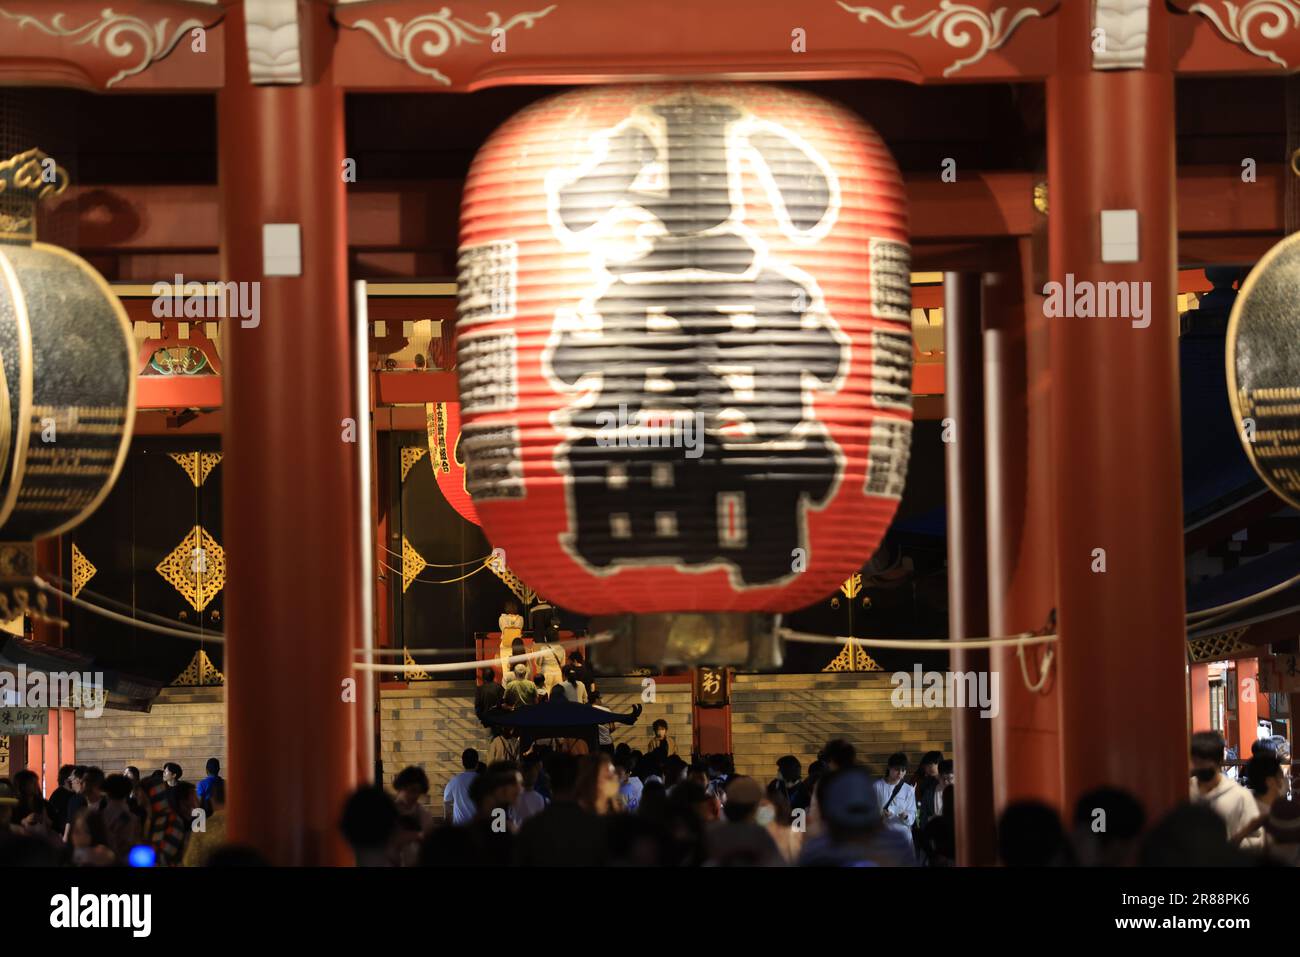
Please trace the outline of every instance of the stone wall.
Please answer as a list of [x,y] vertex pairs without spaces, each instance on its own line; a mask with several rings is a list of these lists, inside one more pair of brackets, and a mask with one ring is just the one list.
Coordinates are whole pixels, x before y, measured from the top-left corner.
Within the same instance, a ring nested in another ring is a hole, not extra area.
[[[951,721],[948,709],[893,708],[888,674],[879,672],[800,675],[735,675],[732,687],[732,743],[738,772],[766,780],[774,776],[776,758],[792,752],[807,766],[829,738],[841,737],[853,742],[864,762],[881,769],[891,751],[906,750],[913,765],[924,751],[934,749],[951,757]],[[199,781],[208,757],[226,758],[224,688],[165,688],[149,714],[107,710],[99,718],[77,720],[77,762],[99,766],[110,773],[134,763],[145,775],[169,760],[182,764],[186,779]],[[380,719],[381,757],[386,785],[401,768],[414,764],[424,768],[431,782],[430,806],[436,817],[441,815],[443,787],[460,768],[460,753],[468,746],[486,753],[489,737],[473,713],[474,683],[469,681],[436,681],[382,689]],[[613,739],[643,750],[655,718],[665,718],[684,758],[689,759],[693,738],[690,684],[659,681],[636,726],[618,726]],[[642,700],[642,678],[607,678],[599,681],[607,707],[623,713]]]
[[165,762],[174,761],[182,766],[185,779],[196,783],[204,777],[207,758],[217,757],[226,765],[225,700],[223,688],[165,688],[155,701],[149,714],[105,709],[99,717],[91,719],[79,716],[76,722],[76,763],[102,768],[107,773],[119,772],[127,765],[137,766],[143,776],[162,767]]
[[882,772],[890,753],[905,751],[913,768],[926,750],[940,750],[949,758],[952,752],[951,712],[945,708],[895,708],[889,699],[893,689],[888,672],[769,675],[735,675],[732,686],[732,746],[737,772],[767,781],[776,776],[775,760],[788,753],[798,757],[805,770],[828,740],[843,737],[857,748],[859,760]]
[[[469,681],[444,682],[412,682],[405,688],[386,688],[381,691],[380,751],[385,783],[390,785],[394,775],[409,764],[422,767],[430,779],[430,807],[435,817],[442,817],[442,794],[448,780],[462,770],[460,756],[465,748],[475,747],[485,758],[490,736],[473,714],[474,683]],[[636,702],[644,705],[643,714],[635,726],[618,725],[613,737],[616,744],[623,741],[643,751],[650,735],[650,725],[658,718],[666,719],[684,759],[689,760],[693,735],[690,683],[656,683],[653,702],[643,702],[641,678],[605,678],[598,682],[606,706],[617,712],[627,712]]]

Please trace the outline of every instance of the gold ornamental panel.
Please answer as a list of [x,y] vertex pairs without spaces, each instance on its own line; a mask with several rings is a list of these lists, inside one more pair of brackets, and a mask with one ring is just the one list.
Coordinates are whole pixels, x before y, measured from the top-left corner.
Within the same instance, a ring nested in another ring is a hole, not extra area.
[[223,549],[204,528],[197,525],[156,567],[157,572],[177,590],[196,611],[202,611],[224,588],[226,574],[226,562]]
[[184,470],[195,487],[201,487],[212,470],[222,459],[222,452],[204,452],[194,451],[179,453],[169,453],[170,457]]
[[74,542],[71,546],[72,580],[72,595],[75,599],[82,589],[97,572],[97,568],[93,565],[79,549]]

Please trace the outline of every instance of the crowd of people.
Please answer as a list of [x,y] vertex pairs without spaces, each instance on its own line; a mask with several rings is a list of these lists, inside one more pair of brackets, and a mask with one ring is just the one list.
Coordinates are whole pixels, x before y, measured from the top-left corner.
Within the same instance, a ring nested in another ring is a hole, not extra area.
[[[411,765],[394,776],[390,789],[364,786],[348,797],[339,827],[360,866],[953,866],[957,857],[954,763],[935,750],[923,755],[914,769],[903,752],[889,756],[882,775],[872,773],[847,740],[830,740],[806,770],[796,755],[782,756],[768,781],[736,773],[731,755],[683,758],[665,720],[657,720],[642,750],[623,742],[576,753],[553,738],[535,740],[519,759],[485,760],[473,747],[462,752],[459,769],[445,785],[441,820],[429,808],[430,782],[424,769]],[[1288,764],[1264,741],[1240,770],[1225,764],[1224,738],[1211,731],[1192,736],[1189,801],[1151,824],[1136,797],[1119,788],[1102,788],[1079,797],[1068,825],[1048,804],[1021,801],[1006,808],[995,823],[998,860],[1005,866],[1207,866],[1273,864],[1300,866],[1300,801],[1291,800]],[[182,767],[171,761],[144,778],[134,766],[108,776],[98,767],[64,766],[49,797],[42,797],[37,776],[27,769],[0,781],[0,866],[212,866],[265,864],[254,850],[226,843],[226,782],[214,757],[198,785],[185,781]]]
[[56,788],[47,797],[42,795],[38,775],[27,768],[0,782],[0,866],[204,866],[225,844],[226,785],[217,757],[206,761],[206,775],[197,785],[183,779],[183,767],[170,761],[144,778],[136,766],[126,766],[121,773],[106,774],[99,766],[65,765],[58,772]]
[[[713,755],[688,762],[679,755],[661,722],[643,752],[626,744],[577,755],[542,747],[520,760],[483,761],[474,748],[461,755],[461,769],[444,788],[444,820],[437,821],[424,803],[430,784],[422,768],[408,767],[394,778],[395,797],[379,788],[361,789],[349,800],[341,826],[360,866],[953,866],[956,861],[954,763],[936,751],[924,754],[914,770],[903,752],[891,755],[879,777],[859,761],[852,743],[830,740],[806,772],[796,755],[783,756],[768,783],[735,773],[730,755]],[[1244,783],[1225,774],[1223,737],[1210,733],[1193,736],[1190,801],[1151,823],[1137,798],[1120,788],[1101,788],[1079,797],[1069,823],[1047,804],[1029,801],[1008,805],[995,823],[998,861],[1005,866],[1205,866],[1300,865],[1300,801],[1289,800],[1289,777],[1278,755],[1262,745],[1240,775]]]

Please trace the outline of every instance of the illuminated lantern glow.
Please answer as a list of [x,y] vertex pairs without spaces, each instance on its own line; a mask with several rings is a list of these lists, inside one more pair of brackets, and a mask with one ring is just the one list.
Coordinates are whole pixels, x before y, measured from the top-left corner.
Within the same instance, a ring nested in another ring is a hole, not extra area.
[[64,191],[68,175],[42,152],[33,148],[0,164],[0,368],[4,374],[0,395],[0,621],[26,613],[42,618],[46,600],[43,593],[28,607],[35,564],[34,539],[66,532],[88,517],[106,497],[123,466],[133,428],[135,397],[135,340],[124,308],[106,281],[84,260],[61,248],[35,241],[35,206],[39,199]]
[[1229,402],[1246,455],[1263,481],[1281,498],[1294,507],[1300,507],[1300,410],[1300,302],[1295,293],[1300,280],[1300,234],[1294,233],[1277,243],[1250,272],[1233,304],[1226,336],[1225,363]]
[[438,488],[445,499],[462,518],[476,525],[482,524],[466,486],[465,462],[462,456],[460,440],[461,434],[459,407],[458,403],[427,403],[426,407],[427,429],[430,459]]
[[[903,184],[886,146],[857,115],[808,92],[756,84],[596,86],[546,99],[517,114],[485,141],[470,170],[462,201],[457,347],[467,485],[486,533],[521,578],[558,605],[596,616],[665,613],[780,613],[805,606],[833,591],[875,552],[903,491],[911,432],[910,263]],[[694,619],[695,630],[722,627],[743,648],[750,625],[724,625],[715,617]]]

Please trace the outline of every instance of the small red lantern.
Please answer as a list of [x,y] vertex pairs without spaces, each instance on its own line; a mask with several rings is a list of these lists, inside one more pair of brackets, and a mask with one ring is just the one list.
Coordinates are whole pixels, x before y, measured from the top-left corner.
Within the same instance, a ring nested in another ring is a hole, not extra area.
[[[721,84],[592,87],[543,100],[507,121],[480,149],[466,183],[462,208],[457,343],[467,485],[487,535],[522,579],[558,605],[593,615],[709,613],[640,630],[682,662],[734,660],[755,629],[711,613],[790,611],[826,596],[872,555],[891,520],[904,484],[911,429],[910,275],[903,184],[885,145],[859,117],[812,94],[778,87]],[[731,650],[691,651],[724,634]]]
[[437,485],[445,500],[466,520],[476,525],[482,524],[466,486],[465,477],[465,465],[460,446],[461,429],[458,403],[426,403],[427,430],[430,458]]

